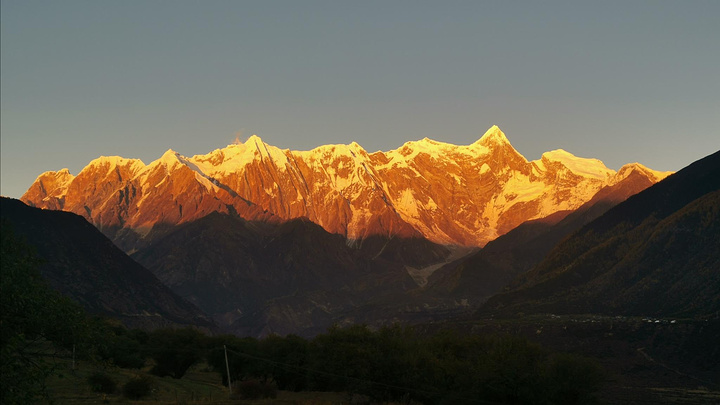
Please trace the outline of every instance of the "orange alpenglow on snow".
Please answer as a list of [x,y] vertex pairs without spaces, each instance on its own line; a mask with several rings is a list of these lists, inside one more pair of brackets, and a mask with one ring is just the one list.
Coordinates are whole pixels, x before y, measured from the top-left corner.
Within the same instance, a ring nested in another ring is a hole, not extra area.
[[70,211],[83,216],[113,239],[120,230],[133,232],[141,237],[158,224],[173,225],[197,219],[213,212],[237,214],[249,220],[276,221],[305,217],[329,231],[356,241],[372,235],[424,237],[436,243],[465,246],[481,246],[525,221],[575,209],[592,198],[601,189],[618,183],[634,172],[656,183],[671,173],[651,170],[637,163],[627,165],[615,172],[596,159],[580,158],[560,149],[544,153],[539,160],[529,161],[514,149],[498,126],[493,126],[477,141],[469,145],[455,145],[427,139],[406,143],[396,150],[369,153],[355,142],[348,145],[324,145],[308,151],[283,150],[265,143],[257,135],[203,155],[185,157],[169,149],[161,158],[146,165],[141,160],[116,157],[101,157],[92,161],[75,177],[65,169],[41,174],[21,199],[32,206]]

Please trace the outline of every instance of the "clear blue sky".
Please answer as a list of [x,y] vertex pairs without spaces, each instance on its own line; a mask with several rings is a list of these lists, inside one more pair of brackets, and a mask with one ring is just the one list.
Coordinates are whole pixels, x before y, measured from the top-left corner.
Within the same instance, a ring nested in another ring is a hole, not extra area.
[[636,160],[656,170],[676,170],[720,148],[720,1],[453,1],[183,1],[179,0],[63,1],[1,0],[1,194],[18,198],[41,172],[67,167],[74,174],[99,155],[118,155],[152,161],[170,147],[185,155],[203,154],[231,143],[239,131],[244,139],[255,132],[268,143],[283,148],[306,150],[324,144],[356,141],[370,151],[395,149],[405,142],[425,137],[457,144],[471,144],[492,124],[498,124],[518,151],[531,160],[552,149],[562,148],[579,156],[601,158],[611,169]]

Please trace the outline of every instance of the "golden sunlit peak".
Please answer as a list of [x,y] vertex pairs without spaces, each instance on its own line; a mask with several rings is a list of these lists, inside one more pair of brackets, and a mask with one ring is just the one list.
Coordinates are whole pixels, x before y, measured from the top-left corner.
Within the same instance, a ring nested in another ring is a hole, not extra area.
[[493,144],[498,144],[509,143],[509,141],[504,134],[497,125],[494,125],[488,129],[485,133],[476,143],[484,145]]
[[179,162],[178,156],[179,154],[175,151],[171,149],[168,149],[157,161],[157,162],[171,165],[177,162]]
[[258,135],[254,134],[248,138],[245,142],[245,145],[247,145],[262,144],[263,142],[262,140]]
[[172,149],[168,149],[168,150],[164,152],[163,157],[173,157],[177,156],[177,152]]
[[348,144],[349,148],[357,151],[365,151],[365,150],[361,145],[354,141],[352,141],[349,145]]

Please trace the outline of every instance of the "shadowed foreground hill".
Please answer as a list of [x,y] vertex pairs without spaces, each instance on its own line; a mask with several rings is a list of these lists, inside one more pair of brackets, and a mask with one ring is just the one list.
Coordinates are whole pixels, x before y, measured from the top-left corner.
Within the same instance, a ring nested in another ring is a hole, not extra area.
[[38,258],[44,261],[39,270],[52,287],[79,303],[90,312],[117,318],[130,327],[155,328],[165,326],[193,325],[208,329],[216,329],[215,325],[196,307],[178,296],[165,286],[149,271],[126,255],[85,219],[72,213],[31,208],[17,199],[0,198],[3,227],[9,225],[14,233],[36,249]]
[[513,289],[490,299],[481,309],[481,313],[512,315],[519,313],[597,313],[627,315],[691,317],[716,317],[720,306],[720,190],[720,151],[700,160],[613,208],[556,247],[545,260],[514,283]]
[[449,253],[448,249],[421,238],[384,240],[378,237],[363,241],[352,247],[343,236],[329,233],[311,221],[298,219],[279,224],[247,221],[237,216],[213,213],[198,220],[177,226],[149,246],[134,253],[133,257],[155,273],[165,284],[215,318],[219,324],[234,333],[257,336],[273,333],[281,334],[294,333],[313,335],[326,329],[344,313],[370,299],[387,294],[404,292],[417,286],[403,264],[406,257],[425,262],[441,262]]

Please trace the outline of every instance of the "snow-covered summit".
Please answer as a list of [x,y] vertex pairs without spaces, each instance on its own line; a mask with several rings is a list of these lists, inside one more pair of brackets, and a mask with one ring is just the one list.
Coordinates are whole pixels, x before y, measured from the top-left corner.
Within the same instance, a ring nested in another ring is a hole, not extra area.
[[369,154],[357,143],[320,146],[308,151],[293,151],[269,145],[256,135],[206,154],[185,157],[170,149],[146,167],[140,160],[117,157],[101,157],[93,161],[76,178],[66,171],[43,173],[22,199],[37,206],[68,210],[85,216],[94,223],[148,230],[157,222],[174,223],[192,220],[213,211],[234,212],[248,219],[271,216],[282,220],[304,217],[333,232],[354,240],[380,233],[391,236],[424,237],[439,243],[474,246],[480,246],[527,220],[544,217],[560,210],[572,210],[587,202],[602,188],[616,183],[631,173],[638,173],[654,182],[666,175],[637,164],[625,165],[618,174],[598,160],[578,157],[562,149],[546,152],[540,159],[529,162],[512,147],[504,133],[496,126],[491,126],[480,139],[469,145],[456,145],[427,138],[406,143],[397,149]]
[[635,162],[633,163],[628,163],[621,167],[617,174],[618,178],[624,178],[634,171],[636,171],[645,176],[649,178],[654,182],[660,181],[661,180],[673,173],[674,172],[668,171],[657,171],[649,168],[639,163]]
[[70,173],[68,168],[64,168],[58,171],[48,171],[41,173],[38,177],[37,175],[36,181],[37,181],[44,178],[53,178],[60,179],[69,178],[73,178],[74,176]]
[[485,146],[510,144],[510,142],[502,131],[497,125],[493,125],[493,126],[489,128],[481,138],[474,143],[476,143]]
[[126,158],[119,156],[101,156],[89,162],[87,166],[102,166],[106,165],[117,166],[125,166],[131,164],[142,163],[142,161],[138,159],[130,158]]
[[172,149],[168,149],[161,157],[154,161],[150,163],[147,167],[152,168],[160,166],[164,166],[167,170],[171,170],[173,168],[177,165],[182,164],[181,159],[180,161],[181,155]]
[[264,144],[264,142],[261,138],[261,137],[256,134],[252,134],[244,143],[244,145],[248,146],[252,146]]
[[578,157],[562,149],[558,149],[543,153],[540,161],[540,165],[544,162],[558,162],[568,168],[571,172],[584,177],[591,177],[603,180],[615,174],[615,171],[606,167],[602,161],[594,158],[586,158]]
[[105,169],[106,175],[118,168],[125,168],[134,173],[142,170],[145,166],[143,162],[139,159],[125,158],[118,156],[101,156],[91,161],[85,168],[83,168],[79,174],[85,174]]

